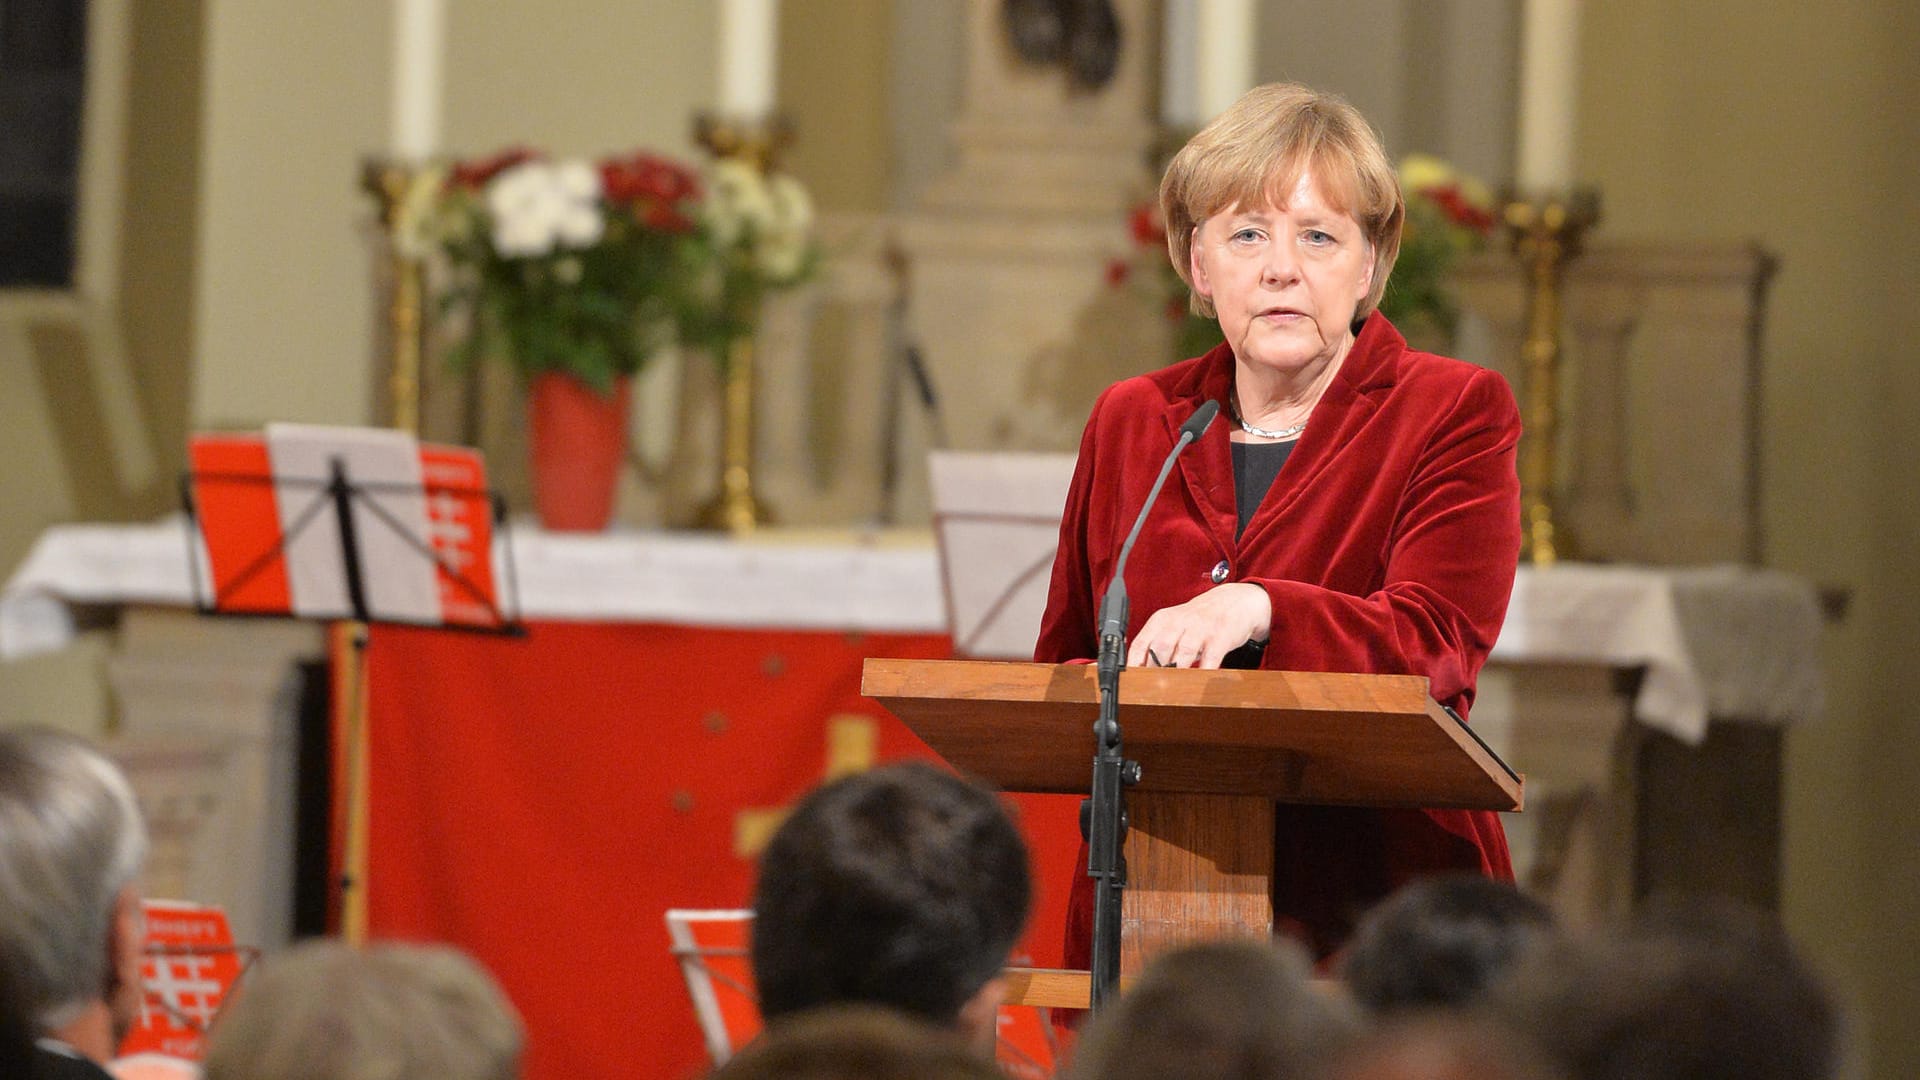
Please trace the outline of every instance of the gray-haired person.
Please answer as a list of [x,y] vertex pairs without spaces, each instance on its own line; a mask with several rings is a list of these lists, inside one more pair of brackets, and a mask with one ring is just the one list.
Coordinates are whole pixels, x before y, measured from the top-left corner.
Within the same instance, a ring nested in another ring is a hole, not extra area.
[[10,957],[15,992],[35,1038],[35,1078],[105,1078],[103,1067],[138,1013],[142,993],[140,970],[146,934],[137,880],[148,851],[147,832],[128,780],[106,756],[80,738],[34,727],[0,730],[0,954]]
[[311,941],[264,960],[246,978],[212,1032],[205,1061],[206,1080],[512,1080],[519,1075],[524,1033],[519,1017],[497,984],[478,962],[451,946],[395,943],[356,948],[334,941]]

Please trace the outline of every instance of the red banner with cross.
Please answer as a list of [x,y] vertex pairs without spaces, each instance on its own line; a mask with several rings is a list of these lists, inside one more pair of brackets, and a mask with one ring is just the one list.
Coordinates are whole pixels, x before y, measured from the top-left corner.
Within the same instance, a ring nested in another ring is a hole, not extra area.
[[[756,855],[794,801],[823,780],[885,761],[934,756],[906,727],[859,694],[861,660],[872,655],[938,659],[951,653],[946,636],[688,628],[681,625],[534,623],[520,640],[375,626],[366,654],[371,754],[368,914],[372,937],[447,941],[471,951],[498,977],[528,1023],[530,1080],[696,1076],[707,1066],[707,1052],[663,916],[667,910],[748,908]],[[1078,846],[1077,798],[1022,795],[1008,798],[1033,851],[1037,905],[1021,951],[1034,965],[1059,967],[1066,894]]]

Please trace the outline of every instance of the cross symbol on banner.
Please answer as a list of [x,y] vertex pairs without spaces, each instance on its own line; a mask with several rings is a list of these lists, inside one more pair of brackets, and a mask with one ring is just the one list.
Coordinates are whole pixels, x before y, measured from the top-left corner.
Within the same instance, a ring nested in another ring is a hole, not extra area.
[[[845,713],[830,717],[827,727],[827,757],[822,781],[829,781],[872,768],[877,759],[878,729],[873,718],[861,714]],[[789,813],[789,807],[743,809],[735,815],[735,855],[744,859],[756,858]]]
[[427,500],[429,516],[436,525],[442,522],[456,523],[464,516],[467,501],[443,491],[432,495]]
[[151,968],[145,979],[147,995],[142,1000],[143,1024],[149,1021],[149,1002],[157,998],[160,1011],[169,1025],[183,1030],[204,1031],[219,1010],[222,987],[219,981],[207,974],[213,963],[212,958],[196,956],[155,956],[150,958]]

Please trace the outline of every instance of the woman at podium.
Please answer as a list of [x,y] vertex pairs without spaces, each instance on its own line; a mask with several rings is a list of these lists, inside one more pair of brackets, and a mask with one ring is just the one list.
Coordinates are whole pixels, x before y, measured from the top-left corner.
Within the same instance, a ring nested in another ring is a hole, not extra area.
[[[1498,635],[1514,580],[1520,543],[1516,405],[1505,379],[1486,368],[1414,350],[1376,309],[1399,249],[1405,206],[1394,169],[1372,127],[1344,100],[1291,84],[1257,87],[1195,136],[1172,161],[1159,189],[1173,264],[1190,288],[1194,310],[1218,319],[1226,341],[1206,354],[1111,386],[1097,400],[1081,441],[1035,659],[1049,663],[1095,656],[1097,609],[1126,536],[1185,420],[1211,399],[1227,413],[1185,451],[1143,527],[1126,581],[1132,602],[1127,664],[1426,675],[1434,698],[1466,717],[1479,671]],[[1322,959],[1339,948],[1364,908],[1413,878],[1461,869],[1511,881],[1511,864],[1500,820],[1492,811],[1394,810],[1282,805],[1276,810],[1275,926],[1304,940]],[[1090,878],[1078,875],[1069,919],[1068,963],[1086,964],[1092,901]]]

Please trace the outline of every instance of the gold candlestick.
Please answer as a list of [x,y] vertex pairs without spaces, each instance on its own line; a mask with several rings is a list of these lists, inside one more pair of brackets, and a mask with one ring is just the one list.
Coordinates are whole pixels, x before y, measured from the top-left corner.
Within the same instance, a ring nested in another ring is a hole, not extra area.
[[377,198],[386,239],[392,286],[388,312],[390,338],[389,383],[393,427],[420,435],[420,395],[424,321],[423,312],[425,285],[424,261],[410,249],[404,234],[413,224],[407,220],[409,196],[423,173],[410,165],[390,161],[370,160],[363,166],[362,187]]
[[753,468],[755,441],[753,437],[755,400],[753,376],[754,351],[752,338],[740,338],[730,344],[726,359],[723,392],[721,472],[717,494],[700,510],[699,523],[705,528],[722,529],[737,536],[749,534],[759,526],[772,523],[773,514],[754,491]]
[[1559,374],[1561,363],[1562,273],[1565,263],[1579,253],[1585,232],[1599,220],[1598,193],[1582,188],[1567,196],[1509,197],[1504,215],[1514,252],[1526,268],[1528,283],[1525,332],[1522,344],[1523,426],[1519,466],[1522,494],[1522,558],[1542,567],[1574,553],[1573,536],[1555,518],[1556,453],[1559,436]]
[[[755,494],[753,473],[755,441],[754,343],[750,334],[730,342],[723,367],[724,376],[720,479],[715,497],[699,509],[696,520],[701,527],[725,530],[739,537],[775,520],[772,510]],[[695,138],[715,157],[745,161],[764,174],[773,169],[781,152],[792,142],[792,127],[781,117],[752,121],[701,113],[695,118]]]

